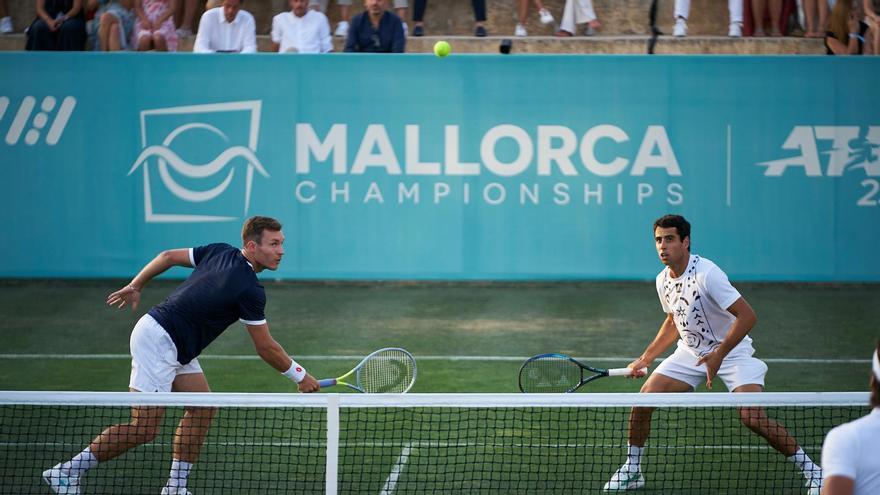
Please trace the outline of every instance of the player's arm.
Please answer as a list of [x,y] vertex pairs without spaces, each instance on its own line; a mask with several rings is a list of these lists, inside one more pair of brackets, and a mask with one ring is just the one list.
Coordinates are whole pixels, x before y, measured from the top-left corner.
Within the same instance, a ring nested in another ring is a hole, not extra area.
[[743,339],[755,325],[757,321],[756,315],[753,309],[743,297],[739,297],[734,303],[726,309],[736,318],[735,319],[727,335],[717,348],[703,356],[697,361],[697,365],[705,364],[707,375],[707,388],[711,389],[711,381],[717,373],[723,360]]
[[316,380],[291,358],[279,343],[271,336],[267,323],[255,325],[245,324],[251,337],[258,355],[269,365],[287,377],[296,381],[300,392],[315,392],[320,388]]
[[853,479],[843,476],[834,475],[824,478],[822,482],[821,495],[852,495],[854,491],[854,485],[855,483]]
[[151,280],[160,274],[175,266],[189,267],[193,266],[190,256],[190,249],[174,249],[164,251],[159,254],[151,261],[146,265],[142,269],[132,280],[128,285],[110,294],[107,298],[107,304],[113,306],[123,307],[126,303],[130,303],[132,310],[136,309],[140,300],[140,293],[144,286]]
[[[667,315],[658,332],[654,339],[638,359],[629,364],[628,367],[634,370],[640,370],[643,368],[650,367],[654,360],[669,348],[678,338],[678,332],[675,326],[672,314]],[[634,376],[644,376],[636,373],[639,371],[634,371]]]

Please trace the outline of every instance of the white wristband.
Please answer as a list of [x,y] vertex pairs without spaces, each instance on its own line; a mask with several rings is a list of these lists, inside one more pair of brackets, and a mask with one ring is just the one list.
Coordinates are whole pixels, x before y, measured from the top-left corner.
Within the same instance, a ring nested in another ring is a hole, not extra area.
[[295,361],[291,360],[292,362],[290,368],[286,371],[281,374],[299,384],[302,381],[306,375],[305,369]]

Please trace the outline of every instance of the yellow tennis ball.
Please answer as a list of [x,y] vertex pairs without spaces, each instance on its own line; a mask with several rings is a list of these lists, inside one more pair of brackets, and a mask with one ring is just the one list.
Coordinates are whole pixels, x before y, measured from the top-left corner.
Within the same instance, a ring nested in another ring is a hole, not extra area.
[[445,41],[439,41],[435,43],[433,50],[436,56],[443,58],[447,56],[451,51],[451,47],[449,43]]

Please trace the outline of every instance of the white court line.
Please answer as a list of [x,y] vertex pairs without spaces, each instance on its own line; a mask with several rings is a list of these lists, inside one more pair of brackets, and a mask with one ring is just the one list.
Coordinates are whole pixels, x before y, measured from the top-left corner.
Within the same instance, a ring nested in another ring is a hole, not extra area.
[[[132,357],[128,354],[54,354],[32,353],[7,353],[0,355],[0,360],[35,359],[70,360],[128,360]],[[497,356],[475,355],[414,355],[418,361],[476,361],[499,362],[522,362],[531,356]],[[759,358],[763,361],[769,363],[798,364],[869,364],[871,359],[862,359],[842,358],[838,359],[810,358]],[[362,359],[364,355],[296,355],[297,360],[334,361],[356,361]],[[256,355],[217,355],[208,354],[199,356],[199,360],[257,361],[262,359]],[[593,357],[576,357],[574,358],[587,363],[612,362],[629,362],[635,358],[630,356],[606,357],[595,356]]]
[[379,495],[389,495],[394,493],[400,476],[407,464],[411,449],[411,445],[407,443],[403,448],[384,485]]
[[[569,449],[599,448],[608,449],[624,449],[627,444],[588,444],[566,443],[562,444],[520,443],[501,444],[497,443],[467,442],[447,442],[428,441],[424,442],[389,443],[385,442],[342,442],[339,448],[368,448],[399,447],[403,449],[386,482],[386,488],[391,480],[396,484],[413,448],[524,448]],[[761,451],[773,449],[768,445],[648,445],[647,450],[713,450],[732,451],[755,450]],[[260,447],[325,448],[327,442],[205,442],[204,447]],[[14,448],[81,447],[82,443],[66,442],[0,442],[0,448]],[[138,448],[157,448],[164,449],[172,446],[171,442],[152,442]],[[807,450],[821,451],[821,445],[800,446]],[[390,490],[393,491],[393,483]]]

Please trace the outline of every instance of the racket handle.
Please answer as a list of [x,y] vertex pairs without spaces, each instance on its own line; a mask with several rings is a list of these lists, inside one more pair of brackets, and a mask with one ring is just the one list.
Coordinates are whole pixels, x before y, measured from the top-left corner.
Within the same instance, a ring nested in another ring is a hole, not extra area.
[[337,384],[337,380],[332,378],[330,379],[325,379],[321,380],[318,382],[321,388],[323,388],[333,386]]
[[[634,370],[630,368],[617,368],[613,369],[608,369],[608,376],[633,376]],[[646,367],[638,370],[646,375],[649,369]]]

